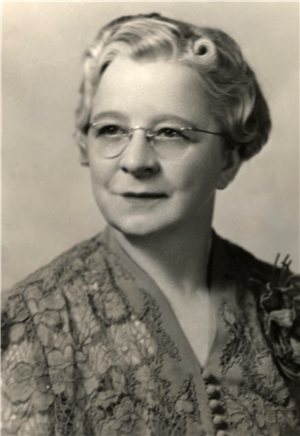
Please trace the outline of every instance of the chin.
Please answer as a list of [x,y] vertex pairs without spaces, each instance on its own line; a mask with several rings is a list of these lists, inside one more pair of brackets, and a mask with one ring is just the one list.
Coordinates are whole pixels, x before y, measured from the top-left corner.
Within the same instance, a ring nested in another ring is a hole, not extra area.
[[125,220],[121,222],[118,220],[110,220],[112,221],[108,221],[108,224],[126,236],[148,236],[156,233],[162,230],[163,229],[150,223],[146,223],[145,220],[142,222],[138,222],[135,220],[130,221],[132,222],[126,222]]
[[163,222],[150,216],[149,217],[141,216],[129,216],[117,217],[115,218],[107,216],[106,219],[107,223],[118,231],[126,236],[131,237],[144,237],[157,235],[161,233],[166,233],[175,225],[166,220]]

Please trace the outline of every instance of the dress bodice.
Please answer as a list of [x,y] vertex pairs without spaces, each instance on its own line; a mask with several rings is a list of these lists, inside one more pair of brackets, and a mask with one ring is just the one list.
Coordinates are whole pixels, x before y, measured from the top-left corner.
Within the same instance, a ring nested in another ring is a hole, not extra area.
[[148,276],[121,251],[108,228],[105,233],[78,245],[16,286],[10,294],[2,316],[4,336],[2,372],[3,380],[3,434],[74,436],[148,436],[196,436],[228,434],[232,436],[284,436],[300,434],[297,398],[299,391],[299,304],[300,299],[297,281],[286,268],[274,270],[240,248],[214,235],[208,274],[217,326],[216,333],[208,360],[204,368],[199,363],[169,303],[152,279]]

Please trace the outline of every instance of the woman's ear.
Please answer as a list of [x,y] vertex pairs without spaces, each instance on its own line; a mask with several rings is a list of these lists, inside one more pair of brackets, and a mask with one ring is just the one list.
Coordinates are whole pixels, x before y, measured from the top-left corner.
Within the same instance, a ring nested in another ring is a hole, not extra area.
[[81,165],[85,166],[89,166],[88,148],[87,143],[87,136],[82,132],[78,130],[76,130],[74,134],[77,144],[79,148],[80,154],[80,161]]
[[222,190],[224,189],[232,182],[236,175],[241,165],[242,161],[237,149],[233,149],[235,150],[227,150],[224,152],[223,165],[223,169],[220,175],[219,181],[217,187],[217,189]]

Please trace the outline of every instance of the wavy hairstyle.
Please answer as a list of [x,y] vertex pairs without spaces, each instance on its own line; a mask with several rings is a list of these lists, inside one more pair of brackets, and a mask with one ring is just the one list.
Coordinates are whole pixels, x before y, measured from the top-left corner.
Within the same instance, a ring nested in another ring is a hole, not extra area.
[[84,75],[80,90],[80,101],[76,113],[76,122],[77,132],[87,134],[89,126],[92,103],[95,94],[102,74],[107,67],[117,56],[124,55],[135,61],[143,62],[160,60],[175,61],[189,66],[198,72],[209,98],[211,112],[218,123],[225,138],[228,148],[237,148],[241,158],[245,160],[258,153],[267,141],[271,127],[269,108],[258,83],[255,74],[245,60],[239,47],[235,41],[223,31],[213,28],[196,26],[164,17],[155,13],[146,15],[125,16],[113,21],[101,29],[94,42],[86,51],[84,55]]

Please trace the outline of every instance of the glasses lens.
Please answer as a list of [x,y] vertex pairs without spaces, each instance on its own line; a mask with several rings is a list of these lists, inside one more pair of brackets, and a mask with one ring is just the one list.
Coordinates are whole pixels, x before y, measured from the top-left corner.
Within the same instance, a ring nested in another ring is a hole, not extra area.
[[175,158],[182,155],[185,152],[192,142],[196,142],[200,139],[195,137],[195,135],[191,134],[193,132],[187,132],[179,129],[171,128],[163,128],[158,131],[154,132],[152,137],[152,141],[158,155],[164,158],[169,159]]
[[109,158],[115,157],[122,153],[126,146],[128,142],[128,130],[121,126],[113,124],[100,126],[98,125],[92,126],[94,130],[94,134],[96,142],[98,149],[102,156]]
[[[167,159],[172,159],[182,155],[192,143],[198,143],[201,139],[202,132],[182,128],[164,127],[155,131],[147,130],[143,128],[134,128],[133,130],[144,130],[147,138],[151,144],[158,156]],[[124,151],[130,140],[131,135],[131,129],[115,124],[100,125],[100,123],[96,123],[91,125],[93,129],[94,138],[100,154],[104,157],[109,158],[117,157]]]

